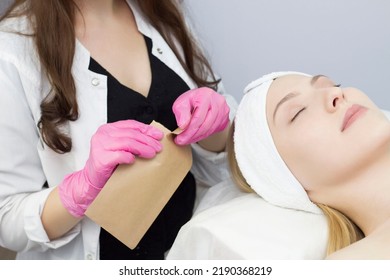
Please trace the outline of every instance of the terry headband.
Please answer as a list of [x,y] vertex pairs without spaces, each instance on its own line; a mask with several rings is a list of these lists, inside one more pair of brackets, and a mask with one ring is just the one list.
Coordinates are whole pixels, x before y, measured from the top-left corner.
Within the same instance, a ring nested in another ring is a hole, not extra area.
[[281,207],[305,211],[318,214],[323,212],[311,201],[303,187],[291,172],[281,157],[275,145],[267,122],[266,111],[266,99],[268,90],[274,79],[287,75],[296,74],[307,76],[311,75],[298,72],[274,72],[266,75],[250,83],[244,90],[244,95],[238,107],[235,119],[234,146],[235,154],[240,171],[253,190],[265,200],[270,203]]

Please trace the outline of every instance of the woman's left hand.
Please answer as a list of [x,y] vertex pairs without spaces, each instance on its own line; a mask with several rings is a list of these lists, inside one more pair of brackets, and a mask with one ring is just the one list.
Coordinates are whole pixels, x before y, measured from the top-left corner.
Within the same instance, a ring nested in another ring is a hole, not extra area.
[[202,140],[213,134],[224,130],[229,123],[229,114],[230,110],[225,99],[222,95],[207,87],[203,87],[201,88],[193,89],[186,92],[177,98],[173,105],[173,111],[179,128],[183,130],[180,134],[176,136],[174,140],[177,145],[185,145],[197,142]]

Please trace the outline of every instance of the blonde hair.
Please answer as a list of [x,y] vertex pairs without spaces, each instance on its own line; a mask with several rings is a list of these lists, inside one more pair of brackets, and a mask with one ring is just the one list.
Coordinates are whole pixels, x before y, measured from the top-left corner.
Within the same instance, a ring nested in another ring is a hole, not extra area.
[[[327,219],[329,235],[327,249],[327,255],[339,250],[357,241],[363,237],[361,230],[349,219],[342,213],[328,206],[316,203],[316,204],[323,212]],[[228,161],[232,178],[236,185],[245,192],[254,192],[243,176],[238,164],[235,155],[233,134],[234,136],[234,122],[230,129],[226,147]]]
[[316,203],[318,207],[322,210],[327,219],[328,225],[328,230],[329,236],[328,240],[327,253],[328,255],[345,247],[359,240],[364,237],[362,232],[350,219],[343,214],[337,210],[326,205]]

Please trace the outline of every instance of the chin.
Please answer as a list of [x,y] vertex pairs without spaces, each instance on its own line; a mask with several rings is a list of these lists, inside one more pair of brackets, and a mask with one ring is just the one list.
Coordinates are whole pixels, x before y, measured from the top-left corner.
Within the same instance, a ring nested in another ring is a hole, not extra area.
[[370,110],[367,115],[367,122],[365,123],[366,129],[365,128],[366,135],[365,133],[364,137],[372,138],[370,137],[378,138],[378,140],[383,139],[383,141],[385,141],[390,138],[390,111],[388,112],[384,112],[380,110],[375,110],[377,111]]
[[390,121],[386,118],[384,114],[380,112],[376,113],[370,112],[372,113],[366,114],[365,119],[357,120],[358,122],[349,127],[350,131],[345,149],[349,151],[347,157],[356,157],[358,161],[367,159],[374,160],[384,154],[387,154],[390,148]]
[[[368,132],[364,137],[368,140],[366,144],[367,145],[367,149],[372,150],[373,153],[377,152],[382,153],[386,151],[390,148],[390,122],[386,120],[374,126],[372,126]],[[363,150],[366,147],[362,147]]]

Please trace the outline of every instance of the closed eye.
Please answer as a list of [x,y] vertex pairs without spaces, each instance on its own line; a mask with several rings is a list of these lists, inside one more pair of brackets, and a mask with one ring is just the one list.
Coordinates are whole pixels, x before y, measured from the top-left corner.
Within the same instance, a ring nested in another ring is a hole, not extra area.
[[300,114],[302,112],[307,108],[305,107],[304,107],[298,111],[293,117],[290,122],[293,122]]
[[[305,107],[304,107],[298,111],[293,117],[290,121],[291,122],[293,122],[300,114],[301,113],[307,108]],[[334,87],[341,87],[341,84],[335,84]]]

